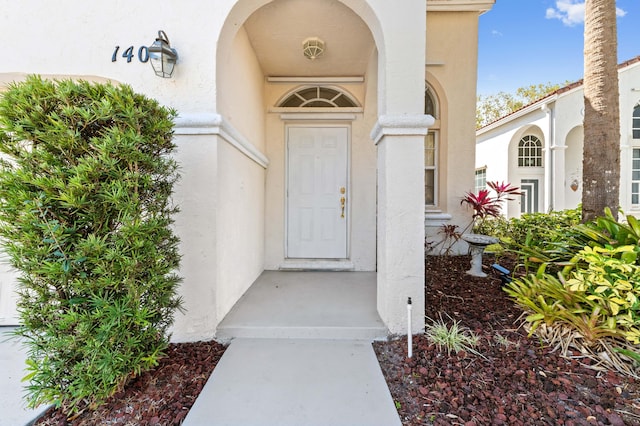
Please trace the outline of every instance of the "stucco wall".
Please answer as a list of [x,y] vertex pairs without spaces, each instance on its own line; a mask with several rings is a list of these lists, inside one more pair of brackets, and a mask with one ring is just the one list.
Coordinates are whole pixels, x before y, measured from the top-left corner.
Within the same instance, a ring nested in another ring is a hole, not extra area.
[[[263,270],[264,254],[265,199],[264,194],[265,172],[263,167],[224,141],[218,145],[218,199],[216,215],[217,239],[217,260],[215,272],[217,283],[216,312],[217,322],[221,321],[237,301]],[[218,67],[218,111],[235,131],[257,150],[263,152],[265,145],[264,77],[244,29],[240,28],[231,46],[231,52],[222,51],[224,66]]]
[[[536,108],[530,115],[524,118],[520,118],[494,129],[488,130],[478,137],[476,141],[476,153],[475,168],[486,167],[488,181],[508,182],[518,187],[522,179],[536,178],[540,180],[539,205],[544,212],[544,195],[545,177],[543,168],[528,168],[518,167],[518,144],[522,137],[529,135],[537,136],[543,144],[543,158],[547,151],[547,133],[543,130],[549,128],[548,121],[548,116],[541,108]],[[520,213],[520,199],[516,196],[515,199],[506,203],[503,209],[503,214],[508,217],[518,217]]]
[[562,184],[563,191],[558,191],[559,194],[564,194],[563,198],[558,197],[555,206],[555,210],[560,210],[574,208],[581,202],[582,190],[582,158],[584,135],[584,128],[580,125],[573,128],[567,135],[564,141],[564,150],[558,153],[564,155],[564,159],[558,159],[558,163],[563,166],[562,175],[558,177],[558,181],[562,177],[562,182],[557,182]]
[[619,73],[620,110],[621,130],[621,176],[620,199],[621,205],[625,213],[640,216],[640,205],[631,206],[631,180],[632,148],[640,148],[640,139],[633,139],[632,134],[632,122],[633,108],[640,103],[640,61],[628,67],[624,72]]
[[[467,191],[473,190],[474,184],[475,144],[469,142],[475,140],[475,101],[477,70],[478,12],[438,12],[428,12],[426,20],[427,31],[426,48],[426,79],[435,91],[440,104],[439,158],[437,206],[430,207],[427,216],[427,239],[437,241],[441,236],[441,224],[458,225],[460,230],[465,229],[471,221],[471,211],[460,204],[460,200]],[[466,247],[458,247],[462,251]]]
[[[276,215],[270,206],[265,211],[265,198],[275,210],[283,208],[282,186],[284,127],[278,116],[264,113],[274,100],[263,98],[263,76],[242,27],[248,16],[270,0],[216,0],[202,3],[168,0],[159,4],[120,1],[98,3],[70,0],[60,4],[38,0],[5,3],[0,18],[0,39],[17,41],[5,44],[0,73],[38,73],[68,75],[92,75],[127,83],[136,90],[178,110],[180,124],[176,136],[183,177],[175,197],[183,209],[175,226],[182,240],[182,291],[188,312],[185,316],[178,314],[173,336],[177,341],[211,337],[218,322],[261,270],[260,253],[264,249],[266,261],[275,266],[282,241],[283,215]],[[371,60],[363,90],[364,114],[357,115],[352,127],[352,156],[353,214],[359,214],[351,229],[352,257],[358,270],[376,269],[376,250],[384,251],[385,273],[378,277],[383,319],[398,332],[405,315],[404,301],[399,300],[412,291],[419,307],[423,285],[422,232],[420,197],[416,192],[423,175],[419,165],[420,133],[426,126],[422,116],[426,50],[434,61],[442,60],[445,66],[431,71],[447,92],[452,120],[448,125],[448,150],[441,173],[445,206],[457,221],[469,215],[461,210],[456,199],[473,186],[473,129],[477,36],[477,13],[458,13],[458,22],[445,17],[430,22],[434,42],[425,49],[426,1],[405,1],[402,8],[389,0],[339,0],[367,23],[376,44],[378,57]],[[136,56],[139,47],[151,45],[159,30],[164,30],[180,56],[173,79],[156,78],[149,63],[141,63]],[[271,161],[259,162],[229,143],[239,140],[260,158],[265,152]],[[379,142],[383,150],[371,145],[370,130],[382,122]],[[120,55],[131,45],[134,55],[130,63]],[[386,186],[375,194],[376,179],[387,178]],[[389,173],[375,177],[376,166],[391,167]],[[377,208],[379,220],[395,221],[375,230]],[[421,328],[421,309],[415,309],[415,328]],[[115,61],[111,61],[116,45],[121,47]],[[393,291],[399,288],[407,290],[401,297]],[[388,234],[373,242],[380,230]],[[264,181],[264,168],[268,165],[268,181]],[[403,179],[409,176],[414,180],[406,186]]]
[[180,292],[184,302],[185,314],[178,313],[172,330],[173,340],[182,341],[208,339],[212,338],[216,323],[216,275],[212,273],[216,266],[216,236],[216,209],[219,196],[216,185],[217,175],[217,138],[212,135],[197,135],[179,134],[189,130],[178,128],[176,139],[178,147],[176,158],[180,165],[181,178],[176,187],[174,199],[181,210],[176,219],[176,231],[181,240],[180,251],[182,256],[179,274],[183,279]]
[[[217,110],[231,125],[254,145],[256,149],[265,152],[265,120],[264,77],[250,43],[245,30],[241,27],[238,31],[233,43],[230,55],[224,59],[224,66],[218,67],[218,79]],[[221,52],[225,57],[228,52]]]
[[[61,4],[39,0],[27,0],[18,2],[4,2],[0,16],[0,39],[20,42],[3,43],[3,59],[0,63],[0,72],[21,72],[51,74],[100,75],[130,84],[138,91],[153,96],[162,103],[176,108],[181,112],[202,111],[215,108],[215,65],[216,39],[223,20],[234,1],[220,0],[198,4],[196,9],[186,6],[185,2],[170,0],[158,4],[146,2],[89,2],[78,0],[69,0]],[[155,39],[159,30],[165,30],[173,47],[178,50],[179,58],[173,80],[155,77],[149,63],[141,63],[137,57],[138,47],[150,45]],[[128,46],[134,46],[134,56],[130,62],[121,56]],[[112,55],[116,46],[120,46],[116,61],[112,63]]]
[[217,283],[216,292],[216,308],[217,322],[221,321],[235,303],[263,270],[264,252],[264,177],[265,173],[264,169],[233,147],[226,143],[219,143],[218,148],[218,192],[219,196],[216,218],[218,232],[216,240],[217,250],[217,262],[215,271]]

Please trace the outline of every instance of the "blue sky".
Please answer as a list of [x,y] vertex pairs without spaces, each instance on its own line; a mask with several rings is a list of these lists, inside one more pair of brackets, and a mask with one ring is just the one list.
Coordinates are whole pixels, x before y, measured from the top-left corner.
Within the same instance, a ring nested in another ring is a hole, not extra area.
[[[567,80],[572,82],[581,79],[583,75],[584,19],[584,0],[496,0],[494,7],[480,17],[479,40],[478,95],[489,95],[501,92],[514,93],[518,88],[543,83],[563,84]],[[640,0],[617,0],[618,18],[618,63],[640,55]]]

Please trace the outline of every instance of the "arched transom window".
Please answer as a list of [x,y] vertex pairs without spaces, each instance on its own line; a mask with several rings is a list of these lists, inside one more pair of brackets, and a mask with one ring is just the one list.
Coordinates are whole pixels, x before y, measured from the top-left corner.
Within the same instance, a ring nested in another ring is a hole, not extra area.
[[542,142],[536,136],[528,135],[521,139],[518,145],[518,167],[542,167]]
[[439,118],[437,98],[434,96],[433,91],[428,85],[425,91],[425,114],[432,115],[435,119]]
[[640,139],[640,103],[634,107],[632,122],[632,134],[633,139]]
[[305,87],[297,90],[284,97],[284,100],[277,106],[282,107],[309,107],[340,108],[357,107],[359,106],[353,98],[345,92],[334,88],[322,86],[313,86],[311,87]]

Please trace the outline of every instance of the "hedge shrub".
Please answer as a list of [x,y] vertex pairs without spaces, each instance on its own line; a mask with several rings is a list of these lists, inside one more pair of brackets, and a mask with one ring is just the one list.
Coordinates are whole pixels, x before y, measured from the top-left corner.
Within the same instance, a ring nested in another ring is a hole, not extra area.
[[172,230],[173,215],[178,211],[171,198],[173,187],[179,176],[176,161],[169,156],[176,147],[172,140],[175,111],[162,107],[155,101],[136,93],[127,85],[95,84],[84,81],[47,81],[31,75],[25,82],[13,84],[0,100],[0,238],[11,265],[20,273],[18,309],[21,324],[15,333],[23,339],[28,350],[27,401],[31,407],[52,402],[70,414],[95,406],[123,387],[129,379],[154,366],[168,345],[168,330],[181,303],[176,291],[181,280],[176,273],[179,264],[178,239]]

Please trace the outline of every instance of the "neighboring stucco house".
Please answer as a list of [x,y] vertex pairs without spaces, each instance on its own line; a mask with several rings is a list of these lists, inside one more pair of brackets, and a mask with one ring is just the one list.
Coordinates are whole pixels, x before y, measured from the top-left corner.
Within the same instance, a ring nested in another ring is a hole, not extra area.
[[[584,103],[582,81],[566,86],[535,102],[478,130],[476,134],[476,189],[481,188],[488,181],[505,181],[520,187],[523,193],[520,199],[509,202],[506,213],[507,217],[516,217],[523,213],[568,209],[577,207],[582,198],[582,164]],[[620,101],[620,150],[621,154],[620,171],[620,205],[626,214],[640,215],[640,56],[620,64],[618,68]]]
[[[377,271],[377,310],[390,333],[406,333],[406,297],[413,298],[413,331],[423,330],[425,207],[428,233],[435,234],[440,223],[467,224],[471,214],[458,203],[461,196],[473,187],[478,16],[492,7],[495,0],[213,0],[206,2],[167,0],[163,2],[91,2],[72,0],[63,3],[29,0],[25,2],[4,2],[0,21],[4,60],[0,61],[0,83],[19,80],[32,73],[59,78],[70,77],[123,83],[179,111],[175,132],[182,177],[174,197],[181,209],[176,225],[181,241],[181,291],[187,314],[177,315],[172,337],[177,341],[214,338],[218,325],[263,270],[310,270]],[[147,62],[148,48],[162,29],[180,56],[171,78],[157,78]],[[10,296],[14,278],[7,270],[1,277],[0,321],[6,324],[15,320]],[[323,54],[312,60],[302,54],[304,41],[323,42]]]

